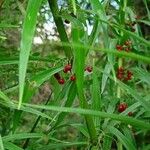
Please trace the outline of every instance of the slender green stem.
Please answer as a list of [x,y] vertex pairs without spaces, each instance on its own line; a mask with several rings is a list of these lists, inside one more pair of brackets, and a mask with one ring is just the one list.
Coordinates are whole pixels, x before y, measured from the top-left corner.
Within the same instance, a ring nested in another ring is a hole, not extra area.
[[[59,9],[57,4],[57,0],[48,0],[49,5],[54,19],[55,23],[56,24],[59,35],[62,42],[69,43],[69,38],[68,40],[67,34],[65,30],[65,29],[62,19],[59,14]],[[67,46],[63,45],[65,54],[69,59],[72,57],[72,50],[70,46]]]
[[[119,85],[117,87],[117,98],[121,98],[121,89]],[[118,68],[122,67],[122,62],[123,64],[122,58],[119,58],[118,61]]]

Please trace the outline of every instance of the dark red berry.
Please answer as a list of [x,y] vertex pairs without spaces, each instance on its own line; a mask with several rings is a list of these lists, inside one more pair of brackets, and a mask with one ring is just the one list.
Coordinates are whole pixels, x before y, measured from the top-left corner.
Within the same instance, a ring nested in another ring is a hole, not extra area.
[[70,78],[71,81],[75,81],[76,80],[76,76],[74,75],[73,74]]
[[134,74],[132,72],[128,70],[127,73],[128,76],[132,76]]
[[72,67],[71,64],[68,64],[64,67],[63,72],[66,73],[69,71],[71,71]]
[[93,68],[90,66],[88,66],[88,68],[87,66],[85,70],[88,72],[92,72]]
[[62,78],[58,80],[59,85],[60,84],[64,84],[65,82],[66,81]]
[[118,73],[120,73],[124,74],[124,68],[123,67],[119,67],[118,69]]
[[129,111],[128,116],[132,116],[133,114],[134,113],[130,112]]
[[133,73],[131,71],[127,71],[127,77],[124,79],[127,81],[132,79]]
[[61,77],[59,73],[55,73],[54,76],[57,80],[61,79]]
[[123,50],[123,46],[119,45],[116,45],[116,49],[119,51],[122,51]]
[[123,75],[123,74],[118,73],[117,76],[118,79],[121,80],[122,80],[124,76]]
[[120,113],[126,110],[127,106],[127,104],[126,103],[123,103],[119,104],[118,108],[118,112],[120,112]]
[[119,67],[117,71],[117,77],[120,81],[121,80],[124,78],[124,71],[123,67]]

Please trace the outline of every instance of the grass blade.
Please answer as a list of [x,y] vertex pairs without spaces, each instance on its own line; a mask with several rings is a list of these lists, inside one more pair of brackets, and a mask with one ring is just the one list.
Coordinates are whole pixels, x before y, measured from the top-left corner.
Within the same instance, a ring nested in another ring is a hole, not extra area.
[[111,114],[99,111],[90,110],[90,109],[73,108],[65,107],[51,106],[35,105],[31,104],[27,104],[23,103],[24,106],[40,109],[50,110],[55,111],[62,112],[66,112],[77,113],[85,115],[89,115],[98,116],[102,118],[111,118],[111,119],[120,121],[124,123],[132,125],[140,128],[144,130],[150,130],[150,124],[145,122],[146,121],[143,121],[129,117],[121,115],[113,114],[111,112]]
[[7,141],[18,140],[30,138],[39,138],[43,137],[43,134],[39,133],[21,133],[17,134],[9,135],[2,137],[3,141],[6,141],[9,142]]
[[110,133],[111,133],[119,139],[121,143],[125,146],[127,150],[136,150],[136,148],[129,139],[122,134],[117,128],[110,126],[109,125],[108,129]]
[[25,79],[27,67],[29,56],[32,44],[32,42],[36,26],[37,18],[37,14],[41,5],[42,1],[43,0],[37,0],[39,1],[33,0],[29,0],[28,3],[26,14],[25,20],[24,21],[22,35],[21,40],[20,51],[19,68],[19,100],[18,109],[20,109],[22,101],[24,89],[25,83]]
[[23,150],[23,149],[14,144],[10,142],[4,142],[4,145],[6,149],[11,150]]

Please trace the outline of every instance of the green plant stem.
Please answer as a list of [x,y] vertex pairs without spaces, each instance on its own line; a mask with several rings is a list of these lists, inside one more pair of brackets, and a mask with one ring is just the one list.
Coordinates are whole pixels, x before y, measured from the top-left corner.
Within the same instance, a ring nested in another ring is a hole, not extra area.
[[121,142],[119,141],[117,144],[117,150],[123,150],[123,147]]
[[[33,133],[35,129],[41,118],[41,116],[38,116],[31,130],[30,129],[30,133]],[[27,148],[28,144],[29,144],[30,138],[26,139],[26,140],[23,146],[23,149]],[[47,105],[50,99],[51,99],[52,93],[52,91],[48,97],[47,101],[46,101],[45,105]],[[43,108],[41,112],[43,113],[45,110]]]
[[[121,98],[121,89],[119,85],[117,87],[117,98]],[[118,68],[122,67],[122,62],[123,64],[122,58],[119,58],[118,61]]]
[[[62,19],[59,14],[59,9],[57,4],[57,0],[48,0],[49,5],[54,19],[55,23],[56,24],[59,35],[62,42],[69,43],[69,38],[68,40],[67,34],[65,30],[65,29]],[[63,45],[65,54],[70,60],[72,56],[72,50],[70,46],[67,46]]]

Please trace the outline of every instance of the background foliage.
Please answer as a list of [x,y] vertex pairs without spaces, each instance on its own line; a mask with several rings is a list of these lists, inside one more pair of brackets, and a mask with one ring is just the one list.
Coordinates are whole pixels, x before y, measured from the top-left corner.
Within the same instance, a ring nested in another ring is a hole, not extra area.
[[[149,50],[150,46],[150,0],[138,0],[134,1],[122,0],[84,0],[70,0],[66,1],[62,0],[55,1],[47,0],[16,0],[1,0],[0,3],[0,149],[17,150],[25,149],[29,150],[48,149],[101,149],[105,150],[114,149],[121,150],[125,149],[130,150],[150,150],[150,144],[149,139],[150,131],[150,71],[150,54]],[[124,74],[120,73],[120,68],[133,74],[127,78],[123,79]],[[68,73],[64,73],[64,69],[68,63],[72,67]],[[125,110],[120,110],[121,104],[127,104]],[[55,75],[60,75],[61,81]],[[70,76],[74,76],[76,79],[72,80]]]

